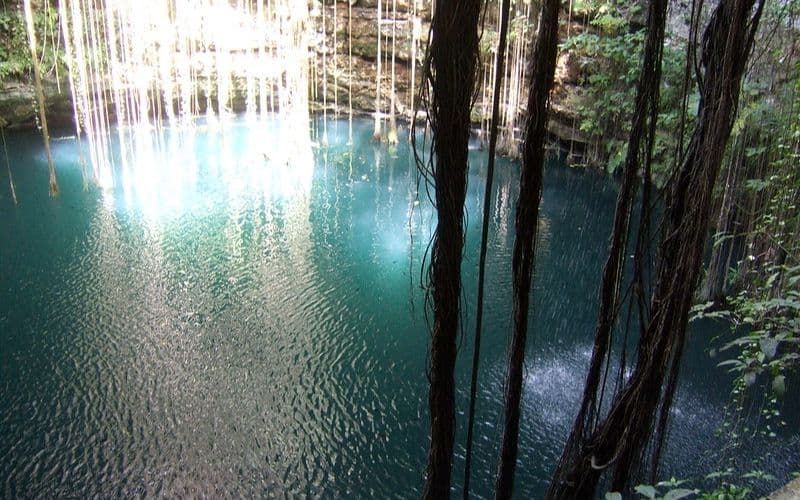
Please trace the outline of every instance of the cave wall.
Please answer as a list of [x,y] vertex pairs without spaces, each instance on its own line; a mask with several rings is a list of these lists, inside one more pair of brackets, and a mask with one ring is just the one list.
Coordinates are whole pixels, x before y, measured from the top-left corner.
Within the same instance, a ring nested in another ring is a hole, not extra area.
[[[315,87],[316,99],[314,105],[317,111],[326,103],[331,111],[338,95],[339,111],[346,111],[349,105],[348,20],[348,2],[341,1],[336,3],[337,16],[335,26],[333,2],[325,6],[325,44],[317,43],[312,48],[315,55],[312,62],[315,66],[316,80],[310,83]],[[352,5],[352,52],[353,56],[352,93],[352,104],[354,111],[363,114],[374,114],[376,107],[376,91],[378,16],[376,0],[361,0]],[[430,7],[427,2],[418,2],[417,21],[412,15],[408,1],[398,1],[395,21],[395,79],[396,113],[408,120],[412,117],[411,90],[412,32],[415,21],[420,38],[416,42],[415,104],[419,104],[418,91],[422,76],[421,71],[430,23]],[[381,113],[388,114],[391,88],[391,49],[392,41],[391,0],[384,0],[380,32],[382,39]],[[322,33],[322,16],[321,12],[313,18],[318,32]],[[322,74],[328,77],[327,93],[323,93]],[[323,73],[323,52],[327,49],[327,71]],[[333,43],[335,30],[336,35],[335,58]]]
[[[317,33],[312,38],[309,76],[312,98],[312,111],[321,111],[326,107],[329,112],[347,113],[350,101],[348,51],[349,6],[347,0],[329,1],[312,8],[310,20]],[[415,21],[409,0],[396,0],[395,38],[396,112],[401,119],[409,120],[413,117],[414,105],[418,105],[424,53],[430,26],[432,1],[418,0]],[[352,104],[354,113],[372,116],[375,111],[378,21],[377,0],[350,0],[352,4]],[[581,96],[580,71],[574,57],[568,52],[562,52],[558,62],[549,129],[552,139],[579,154],[588,139],[580,131],[576,112],[576,100]],[[18,128],[36,126],[36,111],[32,83],[7,80],[0,91],[0,125]],[[57,82],[53,76],[44,78],[48,121],[54,127],[72,127],[72,110],[67,81]],[[381,114],[388,114],[391,86],[392,0],[383,0],[383,22],[380,28],[382,43]],[[416,21],[418,35],[414,89],[415,103],[411,103],[412,30]],[[245,111],[245,100],[242,93],[232,95],[231,106],[234,112]],[[479,101],[472,116],[477,125],[483,117]],[[582,20],[572,20],[570,29],[573,33],[583,28]],[[567,36],[566,23],[562,23],[562,40]],[[327,50],[327,65],[323,68],[323,54]],[[327,92],[324,92],[323,75],[327,77]],[[113,118],[113,105],[109,105],[109,115]],[[488,28],[486,36],[493,36]],[[482,58],[491,58],[487,52]],[[241,81],[238,89],[245,88]],[[524,95],[519,104],[525,103]],[[323,31],[323,9],[325,21]]]

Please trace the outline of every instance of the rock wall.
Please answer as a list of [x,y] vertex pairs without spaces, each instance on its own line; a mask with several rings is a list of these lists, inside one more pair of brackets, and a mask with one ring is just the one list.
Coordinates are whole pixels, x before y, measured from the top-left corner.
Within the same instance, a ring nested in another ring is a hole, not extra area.
[[[336,5],[336,23],[334,24],[333,2],[325,6],[325,44],[320,43],[314,46],[317,79],[316,84],[316,110],[322,109],[325,105],[332,110],[337,102],[340,111],[346,110],[349,102],[348,84],[349,80],[348,51],[348,3],[340,0]],[[376,107],[375,97],[376,89],[378,21],[377,0],[360,0],[352,8],[352,42],[353,64],[352,96],[353,108],[362,114],[374,114]],[[418,98],[425,47],[430,26],[431,11],[429,2],[417,2],[418,33],[420,37],[417,43],[415,85],[415,103],[411,104],[411,45],[414,19],[407,1],[397,1],[395,58],[397,114],[411,120],[414,104],[419,104]],[[562,52],[559,57],[556,75],[556,82],[552,97],[551,115],[548,129],[552,139],[578,156],[583,153],[590,138],[580,130],[576,110],[583,91],[579,84],[581,72],[577,59],[569,52]],[[383,0],[382,44],[381,113],[388,113],[391,79],[390,51],[392,31],[391,0]],[[562,41],[569,34],[584,30],[585,21],[577,17],[568,28],[565,21],[561,29]],[[327,93],[322,93],[323,53],[327,49],[327,70],[328,84]],[[477,105],[473,117],[477,125],[483,118],[481,107]],[[339,57],[334,61],[332,56],[334,25],[336,33],[335,50]],[[322,12],[314,18],[322,33]],[[496,36],[488,27],[483,35],[494,40]],[[523,96],[518,112],[522,113],[525,100]],[[490,58],[491,54],[482,54],[483,59]],[[482,95],[483,88],[477,94]]]
[[[37,126],[38,117],[35,100],[35,93],[33,84],[28,82],[11,81],[3,83],[0,89],[0,127],[19,128],[29,128]],[[48,123],[59,125],[68,125],[72,123],[73,111],[67,86],[61,86],[60,91],[58,83],[52,79],[47,79],[43,83],[46,100]]]
[[[313,111],[329,110],[344,113],[348,111],[351,99],[354,112],[363,115],[374,115],[376,108],[376,76],[378,64],[378,32],[381,36],[381,74],[379,111],[385,117],[389,112],[392,67],[391,62],[392,34],[394,26],[396,115],[401,119],[410,120],[418,103],[424,53],[430,26],[432,1],[418,0],[414,16],[409,0],[397,0],[394,21],[392,17],[392,0],[381,0],[383,11],[379,30],[377,0],[338,0],[319,5],[311,11],[311,20],[316,30],[316,36],[312,37],[310,82]],[[559,56],[549,129],[552,139],[580,156],[589,139],[580,130],[576,110],[581,94],[580,71],[576,60],[568,51]],[[6,82],[0,92],[0,126],[29,127],[37,125],[32,84],[20,82]],[[54,127],[72,125],[72,110],[68,87],[65,81],[59,87],[52,78],[46,81],[45,90],[48,121]],[[240,94],[232,97],[231,105],[234,112],[244,111],[245,98]],[[478,104],[473,115],[476,125],[484,118],[482,108]],[[573,33],[583,28],[582,23],[573,21],[569,28]],[[489,39],[496,39],[496,35],[488,27],[483,35]],[[415,65],[415,82],[411,82],[412,57]],[[352,81],[348,55],[352,51]],[[525,102],[524,94],[517,112],[521,112]],[[563,22],[562,39],[566,37],[567,27]],[[492,54],[486,53],[481,56],[489,60]],[[413,85],[415,103],[411,103]],[[488,78],[479,80],[491,84]],[[416,42],[416,53],[411,47]],[[483,95],[481,88],[476,95]],[[108,111],[113,117],[113,108]]]
[[[313,46],[315,72],[317,77],[312,84],[315,90],[317,110],[327,105],[331,110],[337,101],[340,111],[347,111],[351,94],[353,109],[362,114],[374,114],[376,110],[376,77],[378,66],[378,36],[379,30],[377,0],[360,0],[352,6],[352,26],[350,26],[350,12],[347,1],[336,2],[335,24],[333,3],[325,6],[325,37],[318,37],[319,42]],[[421,68],[430,25],[430,6],[418,1],[417,16],[412,15],[408,1],[398,1],[396,15],[392,20],[391,0],[384,0],[380,26],[381,50],[380,112],[388,115],[391,89],[391,57],[393,24],[395,35],[394,40],[395,52],[394,57],[396,113],[408,119],[412,116],[414,105],[411,101],[411,65],[413,56],[416,66],[414,89],[417,94],[421,80]],[[323,33],[323,17],[321,12],[313,18],[319,32]],[[350,69],[348,57],[352,49],[352,95],[350,91]],[[327,76],[327,93],[323,92],[322,76]],[[327,65],[323,69],[323,53],[327,51]],[[417,36],[413,36],[415,23]],[[416,51],[411,48],[415,41]],[[334,46],[334,31],[336,42]]]

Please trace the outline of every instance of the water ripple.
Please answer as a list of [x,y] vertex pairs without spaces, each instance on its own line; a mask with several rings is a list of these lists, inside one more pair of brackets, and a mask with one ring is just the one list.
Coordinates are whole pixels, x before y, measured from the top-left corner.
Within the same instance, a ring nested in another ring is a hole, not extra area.
[[[345,147],[348,124],[329,128],[330,149],[316,151],[317,166],[284,172],[251,160],[275,124],[233,129],[228,143],[211,133],[200,132],[178,157],[194,159],[193,181],[180,185],[146,178],[138,189],[82,192],[78,164],[59,165],[62,197],[51,201],[36,175],[46,172],[46,164],[33,162],[34,146],[20,139],[13,165],[21,199],[32,200],[13,210],[0,199],[0,401],[0,497],[419,497],[428,439],[426,359],[429,336],[418,275],[434,219],[429,204],[414,205],[416,170],[403,143],[394,150],[371,142],[371,124],[356,122],[354,148]],[[540,253],[534,297],[536,314],[526,386],[518,481],[521,497],[540,497],[574,413],[590,348],[596,290],[591,285],[599,274],[614,202],[614,184],[566,169],[549,170],[542,209]],[[496,463],[505,351],[510,327],[510,263],[517,168],[501,160],[493,204],[474,480],[476,498],[489,497]],[[676,425],[690,429],[686,444],[706,433],[723,401],[712,389],[721,382],[705,372],[677,405]],[[464,302],[472,304],[483,177],[470,176]],[[459,432],[454,471],[463,466],[463,428],[470,336],[462,341],[458,368]],[[701,460],[686,446],[677,446],[666,465]],[[59,158],[77,157],[74,142],[58,141]],[[470,332],[473,318],[467,313],[465,331]]]

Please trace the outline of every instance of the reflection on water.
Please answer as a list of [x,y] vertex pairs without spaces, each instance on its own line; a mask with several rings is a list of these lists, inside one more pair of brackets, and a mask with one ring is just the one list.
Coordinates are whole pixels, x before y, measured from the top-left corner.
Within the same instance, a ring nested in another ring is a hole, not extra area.
[[[282,202],[293,204],[308,200],[314,168],[314,158],[310,136],[296,133],[297,127],[279,122],[252,119],[229,124],[224,131],[201,124],[193,128],[179,127],[160,129],[149,127],[140,127],[125,134],[129,137],[128,146],[118,158],[119,168],[109,172],[103,193],[106,203],[124,202],[125,209],[138,211],[144,219],[153,220],[178,217],[194,211],[207,211],[214,195],[224,196],[232,206],[239,208],[253,197],[261,197],[260,203]],[[68,148],[76,145],[67,143],[63,147]],[[110,161],[106,167],[114,169]]]
[[[393,147],[372,143],[370,122],[356,122],[351,148],[346,120],[327,123],[327,147],[319,147],[323,124],[314,121],[310,136],[298,139],[295,128],[276,121],[251,122],[242,119],[224,129],[141,131],[132,154],[114,159],[110,185],[82,193],[77,145],[73,139],[53,143],[63,196],[52,200],[47,196],[46,167],[37,136],[10,136],[20,206],[16,209],[5,191],[0,196],[0,451],[0,496],[252,496],[419,497],[428,437],[426,359],[428,336],[419,277],[435,217],[425,193],[416,193],[417,173],[406,143]],[[596,289],[617,190],[605,177],[550,165],[545,181],[530,352],[521,440],[518,492],[522,498],[541,496],[575,411],[592,342]],[[505,347],[510,326],[510,265],[518,167],[501,159],[492,207],[484,342],[473,483],[478,497],[490,496],[497,451]],[[714,429],[726,398],[723,375],[713,370],[699,347],[688,352],[687,379],[676,406],[666,473],[692,478],[713,468]],[[468,193],[464,304],[472,311],[485,158],[473,151]],[[471,340],[465,335],[458,362],[459,408],[465,409]],[[746,452],[781,473],[799,465],[769,462],[762,442]],[[461,471],[464,448],[459,444],[454,470]],[[463,417],[460,413],[458,442],[463,444]],[[468,312],[464,331],[471,331],[473,316]]]

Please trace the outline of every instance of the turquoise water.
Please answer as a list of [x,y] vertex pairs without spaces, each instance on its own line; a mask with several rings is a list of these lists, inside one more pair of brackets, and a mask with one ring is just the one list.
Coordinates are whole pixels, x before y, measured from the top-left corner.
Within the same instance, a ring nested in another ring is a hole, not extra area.
[[[240,119],[221,132],[202,127],[192,135],[173,130],[150,136],[156,145],[115,164],[109,187],[82,192],[77,143],[69,137],[52,143],[62,196],[50,200],[41,138],[31,134],[6,134],[20,205],[12,206],[4,168],[0,181],[0,497],[229,496],[419,497],[427,447],[427,331],[419,273],[435,220],[424,190],[417,196],[416,171],[406,143],[393,147],[371,143],[372,122],[356,121],[353,147],[347,145],[348,121],[313,122],[314,147],[305,147],[277,122],[253,123]],[[618,189],[605,175],[566,168],[553,161],[546,170],[536,282],[517,485],[520,499],[541,496],[575,411],[592,345],[596,289]],[[473,490],[479,496],[490,496],[498,442],[504,356],[510,324],[510,263],[518,165],[500,159],[491,211],[486,312]],[[694,479],[717,467],[716,453],[725,442],[713,437],[728,395],[728,380],[702,350],[710,328],[702,326],[693,333],[674,414],[665,474]],[[467,198],[468,226],[464,267],[467,332],[471,331],[485,156],[474,150]],[[758,441],[744,450],[738,465],[748,471],[750,463],[782,475],[798,468],[796,421],[776,441]],[[459,432],[454,474],[455,488],[460,488],[471,335],[462,339],[458,366]]]

